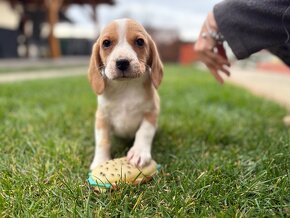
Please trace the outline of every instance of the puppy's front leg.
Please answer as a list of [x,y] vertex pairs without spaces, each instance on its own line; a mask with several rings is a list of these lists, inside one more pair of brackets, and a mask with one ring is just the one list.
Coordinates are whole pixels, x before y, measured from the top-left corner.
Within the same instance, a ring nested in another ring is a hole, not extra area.
[[156,131],[157,123],[157,117],[156,113],[152,112],[153,113],[149,113],[145,114],[144,118],[135,136],[135,140],[133,146],[129,151],[127,155],[127,158],[129,162],[133,165],[141,167],[146,165],[147,164],[148,164],[151,159],[151,152],[152,142]]
[[110,150],[111,144],[110,146],[109,130],[109,126],[108,122],[100,110],[97,110],[96,114],[95,127],[95,145],[96,143],[95,149],[95,153],[94,158],[90,166],[91,170],[97,166],[98,165],[110,159]]

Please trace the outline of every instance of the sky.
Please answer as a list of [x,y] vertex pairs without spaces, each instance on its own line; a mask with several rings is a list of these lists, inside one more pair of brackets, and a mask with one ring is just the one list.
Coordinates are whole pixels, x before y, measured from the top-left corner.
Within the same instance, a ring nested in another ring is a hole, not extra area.
[[[116,5],[112,6],[105,5],[101,5],[97,8],[97,12],[100,28],[104,27],[108,23],[114,19],[128,17],[132,18],[144,25],[149,25],[158,28],[163,28],[176,29],[178,32],[181,39],[185,41],[192,41],[197,37],[201,26],[208,12],[212,10],[213,6],[221,0],[142,0],[116,0]],[[91,22],[90,17],[91,8],[87,6],[72,6],[67,12],[67,16],[77,24],[86,28],[94,28],[94,24]]]

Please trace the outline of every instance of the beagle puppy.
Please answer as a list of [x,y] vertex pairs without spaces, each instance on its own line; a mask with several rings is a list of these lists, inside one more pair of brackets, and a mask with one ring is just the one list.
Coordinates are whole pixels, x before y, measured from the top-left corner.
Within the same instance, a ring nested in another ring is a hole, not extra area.
[[136,22],[130,19],[120,19],[114,21],[106,26],[100,35],[93,47],[88,73],[90,84],[97,95],[98,105],[95,118],[95,151],[94,158],[91,164],[90,169],[94,168],[98,165],[110,159],[110,135],[114,134],[120,137],[126,137],[135,138],[134,143],[127,154],[127,159],[129,163],[141,167],[146,165],[151,159],[151,152],[152,142],[156,131],[160,105],[157,90],[161,82],[163,75],[163,66],[161,61],[155,44],[150,36],[142,26]]

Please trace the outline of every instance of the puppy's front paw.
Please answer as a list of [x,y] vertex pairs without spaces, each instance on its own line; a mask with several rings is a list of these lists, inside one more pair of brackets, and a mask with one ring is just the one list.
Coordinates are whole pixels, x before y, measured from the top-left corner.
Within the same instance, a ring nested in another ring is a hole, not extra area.
[[101,156],[97,155],[99,156],[95,156],[93,160],[93,161],[90,166],[90,170],[92,170],[98,166],[99,165],[100,165],[105,162],[111,159],[110,158],[109,156]]
[[127,155],[127,159],[129,163],[135,166],[140,167],[146,166],[151,160],[151,153],[148,151],[143,150],[139,148],[137,148],[133,146],[129,151]]

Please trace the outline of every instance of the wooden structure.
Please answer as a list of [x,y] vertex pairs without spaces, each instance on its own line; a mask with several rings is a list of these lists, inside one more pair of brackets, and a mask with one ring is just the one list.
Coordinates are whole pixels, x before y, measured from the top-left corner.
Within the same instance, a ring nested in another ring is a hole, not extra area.
[[92,18],[96,23],[97,21],[96,11],[95,8],[96,8],[98,4],[108,4],[112,5],[114,4],[114,0],[9,0],[12,5],[20,4],[25,8],[29,7],[34,9],[43,11],[46,15],[47,21],[49,25],[50,29],[48,40],[50,55],[53,58],[57,58],[61,56],[59,41],[58,40],[55,36],[53,31],[55,26],[59,20],[59,12],[63,9],[72,4],[88,4],[92,6],[93,10]]

